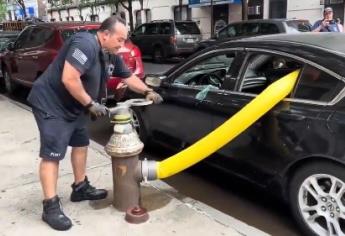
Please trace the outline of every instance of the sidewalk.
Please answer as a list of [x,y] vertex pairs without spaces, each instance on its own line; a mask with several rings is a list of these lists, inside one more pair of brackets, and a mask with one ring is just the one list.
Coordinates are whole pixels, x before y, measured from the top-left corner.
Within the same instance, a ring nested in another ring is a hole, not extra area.
[[1,175],[0,186],[0,236],[27,235],[102,235],[137,236],[141,235],[164,236],[210,235],[215,236],[224,236],[251,235],[259,236],[267,234],[201,203],[181,195],[175,190],[161,181],[154,181],[142,185],[142,196],[143,206],[148,209],[150,217],[148,222],[137,225],[128,224],[124,219],[124,213],[118,211],[111,205],[112,197],[112,177],[110,160],[101,146],[92,141],[89,152],[88,169],[87,173],[91,183],[98,187],[105,187],[109,192],[107,199],[94,202],[87,201],[79,203],[73,203],[69,201],[73,176],[68,153],[60,165],[58,192],[63,204],[65,213],[73,220],[73,226],[71,230],[64,232],[54,231],[41,221],[42,205],[42,195],[37,172],[40,160],[38,156],[39,140],[35,121],[28,107],[13,102],[0,94],[0,171]]

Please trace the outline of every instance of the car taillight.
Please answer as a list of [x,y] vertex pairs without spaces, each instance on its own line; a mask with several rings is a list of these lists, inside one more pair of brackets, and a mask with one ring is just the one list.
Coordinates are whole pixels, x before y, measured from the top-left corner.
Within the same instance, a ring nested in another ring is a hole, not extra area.
[[126,63],[129,69],[133,72],[135,71],[136,67],[136,61],[135,57],[129,57]]
[[177,41],[176,36],[171,36],[170,39],[170,43],[172,44],[176,44],[176,39]]

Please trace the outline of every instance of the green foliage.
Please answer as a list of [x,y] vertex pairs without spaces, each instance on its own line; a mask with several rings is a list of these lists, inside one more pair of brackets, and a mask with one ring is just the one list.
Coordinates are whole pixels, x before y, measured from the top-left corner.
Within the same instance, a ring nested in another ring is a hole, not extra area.
[[0,0],[0,21],[1,21],[5,20],[7,11],[7,7],[6,0]]

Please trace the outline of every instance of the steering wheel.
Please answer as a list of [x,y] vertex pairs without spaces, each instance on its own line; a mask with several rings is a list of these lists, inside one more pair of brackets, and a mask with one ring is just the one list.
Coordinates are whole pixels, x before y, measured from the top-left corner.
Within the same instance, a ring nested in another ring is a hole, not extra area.
[[207,73],[200,77],[199,82],[200,85],[212,85],[217,87],[220,88],[222,84],[222,78],[221,78],[217,75],[213,73]]

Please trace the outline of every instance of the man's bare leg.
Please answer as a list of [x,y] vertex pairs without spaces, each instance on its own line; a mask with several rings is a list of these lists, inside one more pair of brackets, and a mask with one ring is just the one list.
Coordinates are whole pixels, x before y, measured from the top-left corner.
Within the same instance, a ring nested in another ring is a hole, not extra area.
[[41,184],[43,191],[44,199],[50,199],[56,196],[56,191],[58,175],[59,166],[59,162],[57,161],[53,161],[41,159],[41,160],[39,168],[39,172]]
[[96,189],[95,187],[91,186],[86,176],[86,163],[87,157],[88,147],[72,147],[71,159],[74,175],[74,183],[72,186],[73,191],[70,198],[72,202],[77,202],[85,200],[97,200],[106,198],[107,194],[107,191],[103,189]]
[[82,182],[85,180],[86,172],[86,165],[88,148],[87,146],[85,147],[72,147],[71,160],[74,176],[74,183],[77,184]]

